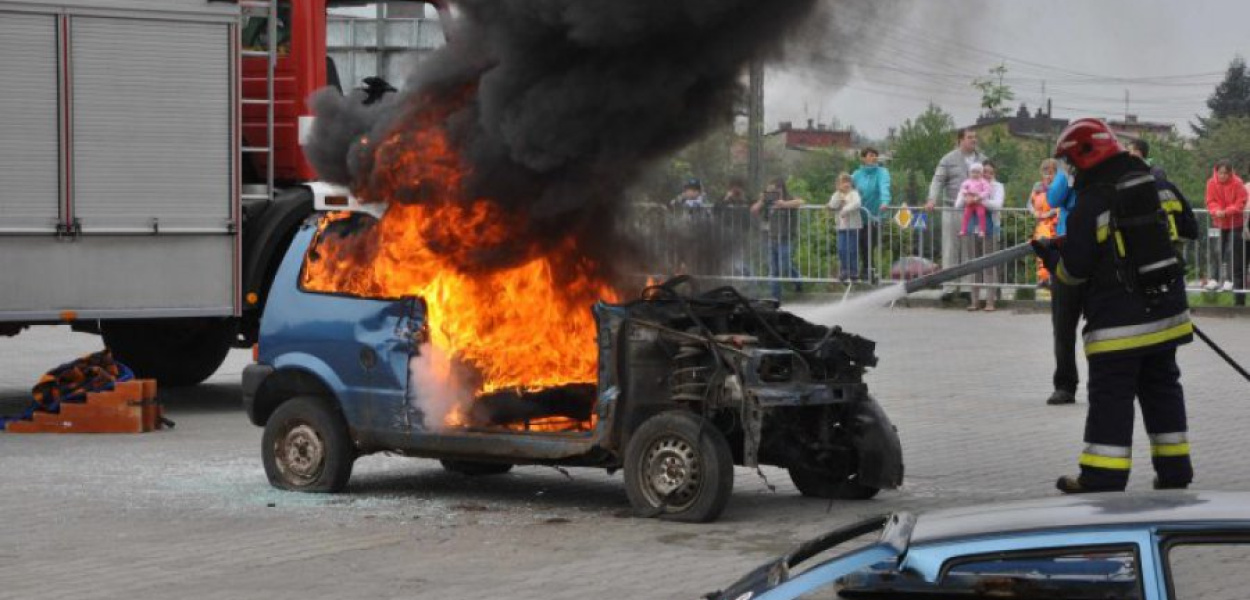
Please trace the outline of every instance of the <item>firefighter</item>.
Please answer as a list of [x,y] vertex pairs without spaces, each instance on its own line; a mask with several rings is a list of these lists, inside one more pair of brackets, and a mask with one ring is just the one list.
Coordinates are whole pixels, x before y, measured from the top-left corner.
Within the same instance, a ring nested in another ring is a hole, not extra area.
[[[1056,285],[1085,286],[1082,309],[1087,322],[1083,334],[1089,370],[1089,404],[1079,476],[1061,476],[1056,485],[1064,494],[1124,490],[1129,480],[1135,400],[1139,401],[1151,443],[1156,489],[1184,489],[1192,480],[1185,406],[1176,355],[1177,347],[1192,340],[1193,332],[1183,281],[1183,265],[1173,245],[1182,237],[1196,238],[1196,222],[1184,197],[1170,184],[1155,181],[1146,162],[1127,153],[1105,122],[1084,118],[1071,124],[1060,136],[1054,156],[1066,160],[1076,173],[1074,186],[1081,199],[1068,219],[1066,237],[1058,243],[1034,242],[1034,247],[1056,277]],[[1128,216],[1125,211],[1148,211]]]

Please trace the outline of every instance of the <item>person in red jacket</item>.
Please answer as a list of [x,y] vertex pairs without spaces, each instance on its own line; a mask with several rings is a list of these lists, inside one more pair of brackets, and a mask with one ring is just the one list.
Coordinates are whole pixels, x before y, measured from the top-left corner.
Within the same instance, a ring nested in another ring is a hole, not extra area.
[[[1213,175],[1206,185],[1206,204],[1212,219],[1212,224],[1220,233],[1218,259],[1211,261],[1213,278],[1223,278],[1222,291],[1245,290],[1245,249],[1242,229],[1246,222],[1247,190],[1244,183],[1233,170],[1231,162],[1224,160],[1216,163]],[[1235,304],[1245,305],[1245,293],[1238,293],[1235,297]]]

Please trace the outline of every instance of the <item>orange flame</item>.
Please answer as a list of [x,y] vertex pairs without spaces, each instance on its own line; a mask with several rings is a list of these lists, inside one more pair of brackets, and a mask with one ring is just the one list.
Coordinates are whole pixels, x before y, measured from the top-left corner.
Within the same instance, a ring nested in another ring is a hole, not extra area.
[[[306,262],[302,281],[306,290],[391,298],[417,296],[426,302],[431,343],[458,364],[469,366],[479,379],[478,394],[513,388],[532,390],[558,385],[595,382],[597,365],[596,328],[590,308],[597,300],[616,301],[617,294],[598,274],[598,265],[580,255],[575,238],[566,237],[547,251],[535,244],[520,246],[521,258],[514,266],[493,270],[477,270],[475,258],[517,242],[516,217],[488,198],[466,199],[462,181],[467,171],[454,150],[437,114],[428,114],[413,126],[394,131],[376,150],[371,181],[358,194],[367,201],[389,203],[388,211],[367,234],[343,237],[325,236]],[[468,426],[463,406],[448,412],[444,426]],[[529,430],[566,430],[568,424],[558,420],[530,423]],[[327,215],[321,226],[340,218],[344,215]]]

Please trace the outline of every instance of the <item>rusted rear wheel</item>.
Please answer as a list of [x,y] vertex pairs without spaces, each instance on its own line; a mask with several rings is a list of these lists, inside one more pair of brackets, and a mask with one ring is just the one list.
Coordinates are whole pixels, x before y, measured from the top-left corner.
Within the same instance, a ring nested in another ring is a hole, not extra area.
[[271,415],[266,424],[262,441],[262,457],[267,477],[273,486],[281,489],[309,492],[340,492],[346,487],[356,455],[353,443],[342,416],[324,399],[310,396],[294,398],[285,402]]

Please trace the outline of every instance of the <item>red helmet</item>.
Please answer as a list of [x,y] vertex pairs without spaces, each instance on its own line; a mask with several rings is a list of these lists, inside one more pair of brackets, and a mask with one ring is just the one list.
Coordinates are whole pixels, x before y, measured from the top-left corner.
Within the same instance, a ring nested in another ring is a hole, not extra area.
[[1112,157],[1125,151],[1114,133],[1105,122],[1097,119],[1085,118],[1073,122],[1060,134],[1054,153],[1055,158],[1064,158],[1078,169],[1083,170],[1093,167]]

